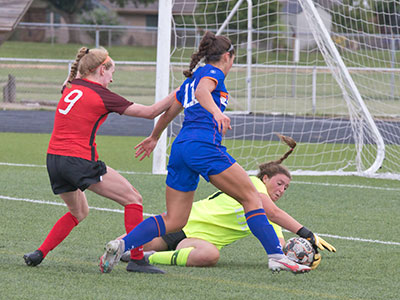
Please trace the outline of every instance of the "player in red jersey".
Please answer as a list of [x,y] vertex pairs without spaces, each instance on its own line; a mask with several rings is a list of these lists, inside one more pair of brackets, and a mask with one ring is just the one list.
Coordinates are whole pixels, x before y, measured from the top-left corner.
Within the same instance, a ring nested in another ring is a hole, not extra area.
[[[34,266],[40,264],[47,254],[57,246],[68,236],[72,229],[82,221],[89,213],[88,203],[83,190],[87,189],[115,201],[124,207],[125,226],[126,232],[130,232],[138,224],[143,220],[142,198],[139,192],[120,174],[98,159],[95,139],[97,130],[106,119],[109,113],[114,112],[124,115],[153,119],[168,109],[174,100],[174,92],[164,99],[150,106],[133,103],[109,90],[108,86],[112,81],[115,65],[104,48],[88,49],[83,47],[78,52],[68,78],[63,87],[62,96],[57,106],[53,131],[47,153],[47,167],[53,192],[61,197],[70,211],[57,221],[41,246],[33,252],[24,255],[24,259],[27,265]],[[131,251],[131,259],[126,270],[135,272],[158,273],[162,271],[147,263],[143,258],[143,251],[141,247]],[[78,73],[80,78],[76,78]]]

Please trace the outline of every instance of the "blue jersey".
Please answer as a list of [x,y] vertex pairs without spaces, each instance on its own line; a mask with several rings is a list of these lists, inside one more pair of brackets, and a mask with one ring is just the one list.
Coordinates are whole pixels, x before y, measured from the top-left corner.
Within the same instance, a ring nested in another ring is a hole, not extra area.
[[202,78],[208,78],[216,82],[216,88],[211,92],[214,101],[223,113],[228,103],[228,93],[224,84],[225,74],[219,69],[207,63],[206,65],[197,69],[191,77],[186,79],[176,94],[177,100],[181,103],[184,108],[184,112],[185,116],[181,131],[175,141],[185,141],[189,140],[194,141],[203,141],[215,144],[220,144],[222,139],[221,133],[218,130],[217,124],[211,113],[201,106],[195,96],[195,91],[199,83]]

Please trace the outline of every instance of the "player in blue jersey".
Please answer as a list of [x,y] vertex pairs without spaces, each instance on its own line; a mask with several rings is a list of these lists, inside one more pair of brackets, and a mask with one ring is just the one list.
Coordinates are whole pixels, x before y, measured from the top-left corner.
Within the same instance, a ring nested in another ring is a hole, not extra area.
[[[136,156],[143,158],[152,152],[162,132],[173,119],[184,109],[185,117],[182,128],[172,146],[168,167],[166,194],[166,203],[167,213],[146,219],[122,239],[110,241],[106,246],[106,251],[100,259],[100,270],[105,273],[110,272],[120,259],[123,253],[127,250],[141,246],[157,237],[180,230],[187,223],[200,175],[219,189],[236,200],[243,206],[247,223],[251,231],[260,241],[268,255],[268,266],[272,271],[286,270],[296,273],[303,273],[311,270],[308,266],[296,264],[284,255],[278,238],[272,226],[269,222],[263,207],[267,208],[271,220],[289,230],[310,239],[314,246],[322,249],[335,250],[332,246],[314,234],[276,206],[269,197],[258,192],[245,171],[226,150],[221,141],[227,130],[231,129],[230,118],[223,113],[228,102],[228,93],[224,84],[224,80],[232,66],[235,56],[235,50],[230,40],[223,36],[216,36],[210,32],[206,32],[200,43],[198,51],[193,54],[189,69],[184,72],[186,79],[176,94],[176,101],[159,119],[150,136],[137,146]],[[196,67],[203,58],[205,66]]]
[[[193,203],[188,222],[182,230],[159,237],[144,245],[145,256],[149,263],[156,264],[203,267],[208,267],[216,265],[220,257],[220,249],[252,234],[246,223],[243,207],[234,199],[221,191],[217,191],[204,199]],[[291,148],[280,159],[261,164],[257,176],[250,176],[251,180],[259,193],[267,195],[273,202],[277,202],[286,192],[292,178],[290,172],[282,163],[291,154],[297,143],[290,137],[278,134],[281,140]],[[271,222],[282,246],[284,246],[285,242],[281,227]],[[311,268],[316,269],[321,261],[321,254],[316,252]],[[129,262],[130,252],[126,251],[120,261]],[[125,234],[119,237],[124,238]]]

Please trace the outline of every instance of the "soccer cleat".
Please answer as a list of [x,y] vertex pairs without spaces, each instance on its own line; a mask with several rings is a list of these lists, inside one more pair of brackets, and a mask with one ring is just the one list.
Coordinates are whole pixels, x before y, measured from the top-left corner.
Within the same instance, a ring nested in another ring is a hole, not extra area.
[[34,252],[28,253],[23,256],[24,259],[26,264],[29,266],[36,266],[40,264],[43,260],[44,259],[43,254],[40,250],[35,250]]
[[114,240],[107,243],[105,247],[105,253],[100,257],[100,261],[99,265],[101,274],[102,273],[110,273],[114,267],[120,260],[122,255],[123,255],[125,248],[125,244],[124,240],[120,239],[121,240]]
[[268,266],[272,271],[273,272],[278,272],[282,270],[289,271],[296,274],[299,273],[303,273],[311,271],[311,268],[305,265],[299,264],[289,259],[285,256],[282,256],[284,257],[278,259],[276,258],[269,258]]
[[128,264],[126,268],[127,271],[130,272],[149,273],[156,274],[165,274],[165,271],[162,270],[150,264],[146,261],[146,258],[142,258],[141,260],[135,260],[131,259]]
[[[129,262],[131,259],[131,254],[129,250],[122,255],[120,260],[123,262]],[[149,263],[149,257],[157,251],[150,250],[152,251],[145,251],[144,254],[143,252],[145,261]]]
[[127,251],[125,251],[121,257],[120,261],[121,260],[123,262],[129,262],[130,260],[130,258],[131,254],[129,250]]
[[149,257],[153,254],[157,252],[153,250],[149,250],[151,251],[144,251],[144,258],[146,262],[150,263],[149,261]]

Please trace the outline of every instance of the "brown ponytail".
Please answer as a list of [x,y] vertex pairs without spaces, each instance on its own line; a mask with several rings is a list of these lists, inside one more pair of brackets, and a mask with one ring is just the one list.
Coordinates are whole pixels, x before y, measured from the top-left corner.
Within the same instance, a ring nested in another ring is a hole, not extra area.
[[217,36],[213,33],[209,31],[206,31],[200,43],[198,50],[192,54],[189,68],[182,73],[187,77],[191,77],[193,75],[193,71],[196,67],[199,62],[204,58],[205,63],[215,62],[219,61],[223,53],[229,52],[231,56],[235,53],[234,49],[231,42],[228,37],[222,36]]
[[71,66],[70,72],[69,75],[66,86],[68,88],[72,87],[71,86],[71,81],[75,79],[78,72],[78,69],[79,63],[83,56],[89,52],[89,49],[85,47],[81,47],[83,48],[80,48],[76,56],[76,58],[74,62]]
[[282,164],[283,161],[288,158],[288,157],[293,151],[296,146],[296,143],[294,139],[288,136],[285,136],[278,133],[276,133],[280,140],[287,144],[290,148],[280,159],[262,164],[259,167],[259,172],[257,175],[258,178],[262,180],[262,178],[266,175],[267,175],[269,179],[278,174],[283,174],[289,178],[291,179],[292,178],[290,173],[288,169],[284,166]]

